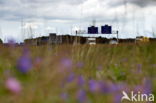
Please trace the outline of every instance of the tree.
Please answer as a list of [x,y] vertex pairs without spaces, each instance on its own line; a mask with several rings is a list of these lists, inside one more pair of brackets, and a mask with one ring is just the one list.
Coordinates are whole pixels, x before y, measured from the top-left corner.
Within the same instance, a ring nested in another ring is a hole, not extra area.
[[0,44],[3,44],[3,42],[0,38]]

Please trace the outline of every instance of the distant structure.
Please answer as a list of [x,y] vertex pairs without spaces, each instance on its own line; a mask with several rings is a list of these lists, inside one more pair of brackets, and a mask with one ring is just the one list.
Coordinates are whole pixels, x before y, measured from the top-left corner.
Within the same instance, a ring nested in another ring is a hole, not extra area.
[[55,33],[50,33],[49,36],[45,36],[32,39],[28,39],[24,40],[24,43],[30,45],[38,45],[36,46],[43,45],[51,45],[66,44],[74,44],[76,40],[77,44],[85,44],[86,42],[86,38],[84,37],[77,36],[63,35],[58,35]]
[[112,30],[112,26],[110,26],[106,24],[107,25],[101,26],[101,32],[99,32],[99,28],[93,25],[93,26],[88,27],[88,34],[113,34]]
[[112,34],[112,27],[107,25],[103,26],[101,26],[101,34]]
[[112,26],[107,25],[101,26],[101,33],[97,32],[99,31],[98,27],[97,27],[93,25],[94,26],[88,27],[88,34],[112,34]]
[[96,38],[87,38],[87,39],[86,43],[90,45],[96,45]]
[[[39,46],[40,45],[52,45],[69,44],[74,44],[72,45],[79,44],[87,44],[91,45],[100,44],[111,44],[115,45],[121,43],[134,43],[143,42],[156,41],[156,39],[149,38],[145,37],[138,37],[135,39],[119,39],[119,31],[114,31],[112,30],[112,26],[106,25],[101,26],[101,31],[99,31],[99,28],[95,26],[95,21],[94,21],[92,26],[88,27],[88,31],[76,30],[75,33],[77,35],[68,35],[70,34],[64,35],[58,35],[55,33],[50,33],[49,36],[45,36],[36,38],[32,39],[34,38],[26,39],[24,42],[24,44]],[[118,37],[111,38],[101,37],[105,34],[112,34],[117,36]],[[101,35],[95,35],[97,34],[103,34]],[[84,35],[88,33],[89,35]]]
[[88,34],[98,34],[98,27],[96,27],[96,20],[93,20],[92,23],[93,23],[92,26],[88,27]]
[[136,43],[143,42],[149,42],[150,40],[150,38],[142,36],[137,36],[135,41]]
[[[126,43],[135,43],[135,39],[119,39],[119,41],[116,41],[116,38],[106,39],[108,38],[98,37],[85,37],[79,36],[63,35],[58,35],[54,33],[50,33],[49,36],[45,36],[31,39],[26,39],[24,42],[24,44],[36,46],[45,45],[54,45],[69,44],[73,44],[74,46],[76,40],[76,44],[87,44],[91,45],[100,44],[111,44]],[[152,39],[152,41],[155,41],[155,39]]]
[[49,44],[61,44],[62,42],[62,37],[61,36],[57,36],[56,33],[50,33],[49,36]]
[[88,27],[88,34],[98,34],[98,27],[92,26],[90,27]]
[[96,41],[97,37],[101,36],[99,35],[103,36],[104,34],[111,35],[116,35],[116,39],[112,40],[118,43],[119,41],[119,31],[114,31],[112,30],[112,26],[111,26],[107,24],[101,26],[101,28],[100,28],[96,26],[96,22],[94,19],[92,25],[87,28],[87,32],[85,33],[76,32],[76,36],[79,36],[77,35],[82,36],[80,35],[85,36],[86,34],[86,37],[89,33],[89,36],[85,38],[87,38],[87,42],[85,43],[90,44],[96,44],[97,42],[96,43],[97,39]]

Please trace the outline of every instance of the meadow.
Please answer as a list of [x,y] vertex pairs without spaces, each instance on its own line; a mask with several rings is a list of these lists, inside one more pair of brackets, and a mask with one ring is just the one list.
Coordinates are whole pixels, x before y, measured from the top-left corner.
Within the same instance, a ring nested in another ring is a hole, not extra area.
[[[132,91],[150,94],[151,93],[156,95],[156,43],[142,43],[140,44],[136,44],[102,45],[67,45],[45,46],[16,46],[12,44],[9,46],[0,46],[0,103],[121,103],[122,91],[126,91],[128,93]],[[122,103],[132,103],[126,100],[125,99]],[[146,103],[145,101],[140,103]]]

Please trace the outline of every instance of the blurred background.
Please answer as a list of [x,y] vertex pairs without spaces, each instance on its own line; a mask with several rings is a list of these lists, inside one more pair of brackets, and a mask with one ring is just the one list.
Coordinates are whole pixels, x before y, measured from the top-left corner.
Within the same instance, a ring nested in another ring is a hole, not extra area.
[[91,25],[93,20],[96,20],[96,26],[100,26],[104,24],[108,24],[113,26],[114,30],[119,30],[119,38],[134,38],[137,36],[155,37],[155,26],[156,28],[155,20],[156,11],[155,13],[156,6],[155,8],[156,3],[155,0],[78,0],[80,1],[74,0],[0,0],[0,38],[6,43],[9,39],[13,39],[21,43],[24,39],[33,37],[46,36],[50,33],[65,34],[73,34],[76,29],[86,30],[89,25]]

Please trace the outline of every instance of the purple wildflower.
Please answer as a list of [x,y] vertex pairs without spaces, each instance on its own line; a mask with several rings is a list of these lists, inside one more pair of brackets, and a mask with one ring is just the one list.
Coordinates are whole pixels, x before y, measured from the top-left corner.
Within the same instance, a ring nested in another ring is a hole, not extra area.
[[143,86],[139,85],[137,85],[134,89],[137,94],[138,90],[140,93],[143,89]]
[[118,90],[120,91],[125,90],[123,91],[128,91],[127,86],[127,85],[123,83],[120,83],[116,85]]
[[120,85],[116,84],[111,84],[109,87],[111,92],[117,92],[121,90],[122,88]]
[[68,83],[72,82],[75,78],[75,74],[73,73],[72,73],[68,76],[67,81]]
[[144,83],[143,88],[144,90],[142,91],[146,94],[150,94],[152,91],[152,83],[150,79],[146,78],[145,80],[144,78]]
[[121,101],[122,95],[120,94],[114,94],[114,103],[121,103]]
[[91,92],[98,92],[100,88],[100,86],[98,82],[94,80],[90,80],[89,83],[89,88]]
[[71,68],[72,66],[72,60],[68,58],[63,58],[61,61],[62,66],[66,68]]
[[16,94],[20,93],[21,89],[21,85],[18,80],[17,80],[14,78],[8,78],[6,81],[5,85],[7,89],[11,92]]
[[85,103],[86,99],[86,92],[83,90],[79,90],[77,93],[77,97],[79,102],[81,103]]
[[105,93],[110,93],[111,91],[111,89],[108,84],[101,81],[100,80],[99,85],[100,92]]
[[19,58],[17,65],[17,68],[23,73],[27,73],[32,67],[32,62],[27,51],[25,51],[23,55]]
[[77,83],[78,83],[79,86],[83,86],[85,82],[84,77],[83,76],[79,76],[78,79]]
[[105,82],[101,81],[90,80],[89,85],[91,93],[92,92],[97,92],[107,94],[108,93],[112,93],[118,90],[117,88],[119,88],[115,86],[117,85],[113,85],[113,86]]
[[121,84],[111,84],[109,85],[109,89],[111,93],[115,93],[123,91],[130,91],[126,88],[128,88],[125,84],[119,83]]

